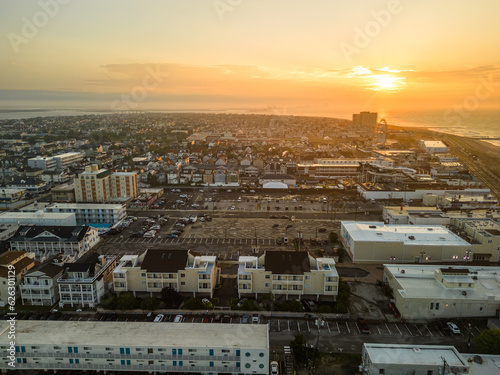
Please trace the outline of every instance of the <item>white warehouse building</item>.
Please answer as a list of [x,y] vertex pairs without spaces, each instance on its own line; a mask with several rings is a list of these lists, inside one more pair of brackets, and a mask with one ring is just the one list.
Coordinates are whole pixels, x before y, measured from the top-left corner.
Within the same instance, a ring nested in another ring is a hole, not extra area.
[[492,317],[500,315],[500,267],[453,266],[419,265],[403,264],[405,265],[384,264],[384,281],[392,290],[396,305],[403,319],[429,319],[444,318]]
[[[232,324],[164,323],[124,322],[52,321],[22,320],[16,323],[15,370],[75,370],[146,372],[162,372],[217,374],[223,373],[240,374],[269,374],[269,337],[268,326],[263,324],[246,325]],[[5,353],[10,352],[9,324],[6,320],[0,324],[0,349]],[[4,356],[0,364],[0,369],[9,369],[9,358]]]
[[378,263],[385,263],[389,262],[398,263],[451,262],[457,262],[472,259],[473,246],[443,226],[435,225],[387,225],[383,222],[368,222],[344,221],[341,224],[340,238],[353,262]]

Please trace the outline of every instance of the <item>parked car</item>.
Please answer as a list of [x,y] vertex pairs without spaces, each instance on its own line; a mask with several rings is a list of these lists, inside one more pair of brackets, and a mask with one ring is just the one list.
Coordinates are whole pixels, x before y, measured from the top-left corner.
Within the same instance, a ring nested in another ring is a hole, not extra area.
[[360,317],[358,317],[357,321],[358,327],[360,331],[360,333],[366,334],[370,334],[370,331],[368,325],[364,319]]
[[174,323],[181,323],[183,321],[183,317],[180,313],[179,315],[176,315],[174,321]]
[[248,314],[244,314],[242,318],[242,321],[240,321],[244,324],[249,324],[250,322],[250,316]]
[[272,361],[270,364],[270,371],[271,375],[279,375],[279,365],[277,361]]
[[451,322],[447,322],[447,325],[450,331],[455,334],[460,334],[461,332],[459,328],[455,323]]
[[163,314],[159,314],[155,317],[154,322],[162,322],[164,318],[164,315]]
[[260,323],[260,319],[258,314],[253,314],[252,317],[252,323],[256,324]]

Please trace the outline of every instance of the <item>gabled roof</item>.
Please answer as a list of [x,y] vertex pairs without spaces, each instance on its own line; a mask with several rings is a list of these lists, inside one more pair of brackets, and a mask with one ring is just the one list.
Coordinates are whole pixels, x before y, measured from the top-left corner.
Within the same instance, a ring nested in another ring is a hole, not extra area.
[[148,249],[141,265],[141,269],[150,272],[156,272],[161,273],[166,272],[170,272],[174,273],[179,271],[185,269],[188,259],[188,250],[154,250]]
[[68,241],[81,241],[89,231],[91,227],[83,226],[21,226],[10,241],[12,242],[25,241],[30,241],[35,240],[39,242],[49,242],[58,241],[61,239]]
[[265,252],[265,269],[275,274],[281,274],[300,275],[311,271],[311,269],[308,252],[269,251]]
[[0,265],[6,265],[10,263],[15,259],[27,253],[25,252],[27,251],[6,251],[0,255]]
[[32,274],[36,272],[40,272],[46,275],[51,278],[53,278],[58,275],[63,271],[63,267],[59,265],[55,264],[50,261],[47,261],[36,267],[32,268],[29,272],[24,275],[27,276],[31,276]]

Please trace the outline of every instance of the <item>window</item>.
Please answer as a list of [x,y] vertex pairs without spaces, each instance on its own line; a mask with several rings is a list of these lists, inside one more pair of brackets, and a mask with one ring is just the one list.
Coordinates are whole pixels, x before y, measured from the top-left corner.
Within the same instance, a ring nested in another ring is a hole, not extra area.
[[181,286],[184,286],[185,284],[185,282],[181,282]]
[[436,303],[436,305],[435,309],[438,310],[439,310],[439,303]]
[[245,365],[246,368],[250,368],[252,366],[248,363],[246,364]]
[[265,279],[270,279],[270,275],[266,274],[268,275],[265,275]]
[[184,275],[186,274],[182,273],[179,275],[183,278],[186,276]]
[[245,355],[246,357],[250,357],[251,355],[251,353],[250,352],[246,352]]
[[385,374],[385,369],[379,369],[379,375],[381,375]]
[[260,358],[264,357],[264,353],[262,351],[260,354],[259,352],[259,357],[262,357]]
[[265,283],[265,287],[269,287],[270,285],[270,283]]
[[431,311],[434,307],[434,303],[431,303],[430,306]]

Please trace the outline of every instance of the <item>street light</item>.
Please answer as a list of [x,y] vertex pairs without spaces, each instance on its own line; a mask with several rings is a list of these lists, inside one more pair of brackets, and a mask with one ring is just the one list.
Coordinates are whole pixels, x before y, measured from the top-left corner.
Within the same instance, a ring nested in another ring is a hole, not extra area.
[[470,259],[470,255],[471,251],[470,250],[466,250],[465,255],[463,258],[464,259],[466,264],[467,264],[467,263]]
[[390,259],[392,263],[395,263],[396,259],[396,257],[392,256],[391,255]]

